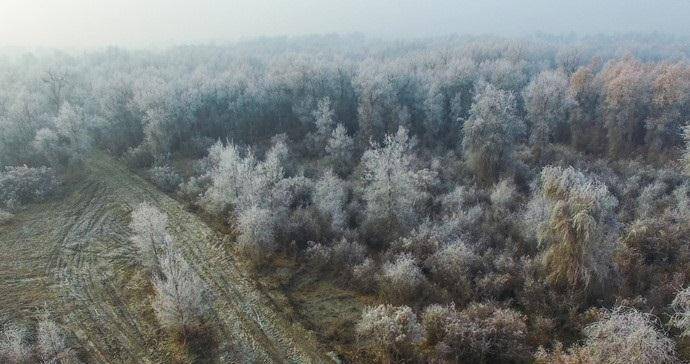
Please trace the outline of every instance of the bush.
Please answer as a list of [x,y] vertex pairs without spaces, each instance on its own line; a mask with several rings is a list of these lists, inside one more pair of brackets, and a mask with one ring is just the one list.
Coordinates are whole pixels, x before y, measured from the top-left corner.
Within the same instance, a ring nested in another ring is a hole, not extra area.
[[375,262],[371,259],[367,257],[363,262],[353,267],[352,271],[353,279],[353,283],[358,290],[365,292],[374,292],[377,286],[377,282],[376,277],[378,273],[378,268]]
[[143,145],[136,147],[130,147],[125,154],[124,157],[125,160],[128,165],[134,168],[144,168],[150,166],[154,163],[154,158],[150,151]]
[[423,328],[417,321],[417,317],[410,307],[404,306],[380,305],[376,307],[367,307],[362,314],[360,321],[356,324],[356,331],[358,339],[363,346],[378,359],[384,362],[400,362],[416,356],[416,347],[423,339]]
[[0,203],[10,210],[18,208],[24,204],[35,201],[40,201],[46,198],[56,190],[60,183],[53,170],[47,167],[39,167],[35,168],[24,165],[15,167],[7,166],[4,172],[0,172]]
[[318,270],[326,270],[336,273],[339,279],[348,280],[353,277],[353,269],[365,261],[366,254],[366,250],[364,246],[356,242],[351,242],[343,238],[330,247],[310,241],[306,253],[307,261],[310,266]]
[[479,265],[479,260],[475,253],[462,241],[458,241],[450,244],[433,254],[425,263],[431,272],[434,281],[445,287],[457,298],[464,300],[470,298],[471,294],[472,271]]
[[396,257],[394,261],[385,263],[379,278],[380,281],[381,293],[388,299],[395,302],[407,302],[419,297],[420,290],[426,284],[426,280],[421,270],[417,265],[413,257],[409,254],[401,254]]
[[331,267],[332,250],[322,244],[310,241],[307,248],[305,252],[307,264],[313,268],[319,270],[324,270]]
[[554,362],[545,359],[565,358],[564,362],[575,362],[575,358],[585,358],[586,362],[620,364],[635,363],[647,364],[658,363],[675,363],[679,361],[676,356],[674,342],[663,333],[657,329],[657,320],[654,316],[629,308],[619,307],[609,311],[603,311],[602,318],[583,329],[586,339],[583,345],[571,349],[568,354],[564,354],[561,350],[549,355],[542,351],[537,357],[543,362]]
[[672,326],[682,330],[681,336],[690,336],[690,288],[686,288],[678,292],[671,305],[674,314],[669,322]]
[[239,233],[237,241],[240,252],[252,260],[253,264],[260,264],[269,255],[275,250],[276,246],[274,239],[274,231],[273,214],[268,209],[264,209],[257,207],[252,207],[240,213],[237,222],[237,229]]
[[174,171],[173,167],[165,165],[167,166],[161,166],[153,167],[148,170],[148,174],[151,181],[161,189],[166,192],[171,193],[176,191],[182,182],[182,179],[180,175]]
[[512,309],[501,308],[493,304],[479,303],[474,303],[462,311],[456,311],[454,306],[445,306],[433,305],[428,307],[423,314],[423,324],[427,332],[427,343],[433,347],[435,357],[452,362],[483,362],[526,361],[530,354],[526,342],[527,325],[525,317]]

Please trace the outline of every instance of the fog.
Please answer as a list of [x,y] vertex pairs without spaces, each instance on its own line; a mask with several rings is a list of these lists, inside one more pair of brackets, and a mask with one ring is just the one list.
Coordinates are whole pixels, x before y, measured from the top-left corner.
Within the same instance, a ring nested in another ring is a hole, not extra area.
[[542,0],[514,1],[429,0],[425,1],[397,0],[342,0],[332,1],[310,0],[237,0],[233,1],[211,0],[186,1],[180,0],[54,0],[1,0],[0,5],[0,46],[15,46],[90,47],[113,45],[131,47],[225,41],[258,36],[295,35],[331,33],[356,33],[391,38],[401,38],[453,34],[492,34],[514,36],[538,32],[591,34],[600,33],[657,32],[688,35],[687,22],[690,12],[690,2],[681,0],[642,1],[638,0],[596,0],[564,1]]

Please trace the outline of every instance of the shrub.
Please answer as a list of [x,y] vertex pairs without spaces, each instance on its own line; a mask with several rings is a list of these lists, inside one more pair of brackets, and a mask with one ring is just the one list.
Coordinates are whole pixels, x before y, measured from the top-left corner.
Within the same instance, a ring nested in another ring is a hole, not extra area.
[[391,301],[400,302],[406,302],[419,297],[420,290],[426,282],[426,280],[421,270],[417,265],[413,257],[409,254],[400,254],[391,262],[387,262],[383,265],[380,277],[380,286],[383,295]]
[[313,268],[319,270],[324,270],[331,267],[332,250],[322,244],[310,241],[307,248],[305,252],[307,263]]
[[454,306],[430,306],[425,312],[423,321],[432,333],[430,344],[434,345],[435,356],[439,357],[452,362],[499,362],[508,360],[525,361],[529,356],[529,352],[526,342],[527,326],[525,317],[512,309],[498,307],[492,304],[480,303],[473,303],[462,311],[456,311]]
[[446,246],[432,255],[425,263],[432,275],[434,281],[449,289],[454,296],[462,300],[468,299],[472,293],[471,288],[472,277],[471,273],[479,263],[478,258],[474,252],[462,241],[457,241]]
[[124,156],[126,163],[130,166],[134,168],[144,168],[150,166],[154,163],[154,157],[146,146],[143,144],[137,147],[129,147]]
[[355,241],[349,241],[343,237],[332,246],[332,255],[333,263],[336,269],[346,272],[351,271],[354,267],[363,262],[366,256],[366,248],[361,244]]
[[679,291],[673,300],[671,306],[674,313],[669,322],[672,326],[682,330],[681,336],[690,336],[690,288],[686,288]]
[[256,264],[260,263],[270,254],[275,250],[276,246],[274,239],[274,229],[273,214],[267,209],[263,209],[255,206],[240,213],[237,222],[237,229],[239,233],[237,241],[238,247],[242,253]]
[[561,345],[557,345],[551,353],[541,348],[536,356],[537,363],[607,363],[616,364],[639,363],[643,364],[662,363],[675,363],[680,362],[676,356],[674,341],[657,329],[658,320],[654,316],[630,308],[618,307],[610,311],[604,310],[599,320],[587,326],[584,330],[586,338],[583,344],[564,351]]
[[367,307],[363,312],[360,320],[356,326],[356,331],[359,342],[377,358],[385,362],[389,361],[398,362],[415,356],[416,347],[423,339],[423,327],[418,323],[416,315],[410,307],[404,306],[380,305],[376,307]]
[[372,259],[367,257],[362,263],[355,265],[352,269],[353,283],[358,290],[365,292],[375,292],[377,285],[377,281],[376,277],[378,273],[378,268],[376,264]]
[[657,319],[650,314],[640,312],[634,309],[619,307],[610,311],[605,311],[602,318],[584,329],[586,339],[583,350],[589,354],[594,362],[601,363],[639,363],[643,364],[662,363],[674,363],[678,361],[675,355],[674,342],[663,333],[657,329]]
[[161,166],[153,167],[148,170],[148,175],[152,182],[164,191],[171,193],[176,191],[182,182],[181,176],[170,166],[165,166]]
[[6,166],[4,172],[0,172],[0,203],[4,204],[10,210],[16,209],[22,205],[30,202],[43,200],[56,190],[60,183],[53,170],[47,167],[39,167],[35,168],[24,165],[15,167]]

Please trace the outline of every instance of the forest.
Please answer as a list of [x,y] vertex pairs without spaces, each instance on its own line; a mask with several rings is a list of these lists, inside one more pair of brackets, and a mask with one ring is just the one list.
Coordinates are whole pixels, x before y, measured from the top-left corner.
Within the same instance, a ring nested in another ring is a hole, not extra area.
[[[253,280],[270,283],[286,270],[296,277],[310,277],[306,285],[335,287],[358,303],[355,314],[334,309],[333,329],[306,324],[338,363],[677,363],[690,361],[690,46],[687,38],[657,35],[492,37],[460,36],[388,41],[359,36],[326,35],[248,40],[225,45],[179,46],[156,50],[127,50],[115,47],[89,51],[0,49],[0,225],[19,226],[15,221],[28,207],[61,199],[72,184],[83,179],[90,156],[101,152],[121,162],[225,236],[224,249],[244,264]],[[127,285],[142,287],[152,319],[180,354],[170,361],[215,362],[193,348],[215,336],[211,301],[219,294],[178,246],[168,214],[145,201],[131,209],[127,227],[132,266],[139,272]],[[46,304],[29,323],[0,314],[0,359],[12,363],[56,363],[89,362],[83,343]]]

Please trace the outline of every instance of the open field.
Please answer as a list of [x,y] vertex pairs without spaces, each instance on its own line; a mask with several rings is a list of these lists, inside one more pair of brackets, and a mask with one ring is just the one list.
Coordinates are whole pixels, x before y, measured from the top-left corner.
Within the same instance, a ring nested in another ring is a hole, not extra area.
[[83,178],[67,186],[64,196],[48,203],[37,204],[18,214],[12,223],[0,227],[0,293],[0,319],[27,321],[45,305],[75,336],[75,346],[83,359],[89,362],[164,362],[190,359],[172,351],[165,334],[159,328],[148,300],[152,295],[150,288],[134,263],[134,251],[128,239],[129,212],[141,202],[149,202],[169,215],[170,231],[190,263],[213,292],[211,323],[214,339],[196,359],[215,362],[326,362],[330,360],[311,333],[277,312],[282,310],[276,306],[278,292],[272,292],[270,297],[257,290],[252,280],[245,275],[225,248],[228,238],[214,231],[195,215],[111,158],[101,154],[85,161]]

